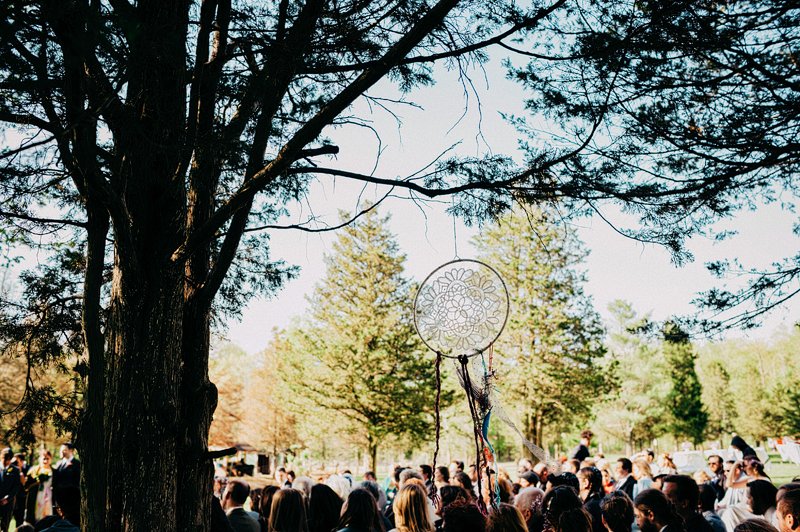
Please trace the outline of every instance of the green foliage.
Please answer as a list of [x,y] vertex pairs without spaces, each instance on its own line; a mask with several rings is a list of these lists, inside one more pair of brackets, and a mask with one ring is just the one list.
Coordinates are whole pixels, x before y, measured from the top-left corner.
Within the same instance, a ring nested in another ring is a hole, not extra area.
[[[329,428],[337,422],[330,419],[337,416],[344,421],[343,430],[353,435],[356,441],[372,455],[389,437],[402,438],[414,447],[431,438],[435,394],[434,359],[416,335],[411,312],[414,286],[403,275],[404,255],[400,253],[395,239],[384,225],[388,221],[373,210],[343,230],[326,259],[326,276],[316,287],[310,301],[310,314],[289,331],[289,372],[286,377],[303,401],[302,418],[317,421],[316,429],[323,430],[320,421]],[[452,394],[445,392],[442,399],[443,408],[450,402]]]
[[647,446],[651,441],[664,433],[668,428],[664,422],[666,399],[669,389],[669,381],[666,366],[649,334],[652,324],[647,316],[639,316],[628,302],[617,300],[608,305],[612,315],[607,342],[609,364],[613,364],[620,387],[605,401],[599,404],[597,409],[596,432],[600,435],[605,435],[625,443],[629,455],[635,448]]
[[545,212],[536,210],[528,213],[519,212],[504,218],[496,225],[487,228],[475,241],[481,259],[496,269],[507,284],[511,302],[511,311],[506,328],[495,346],[499,387],[508,407],[517,415],[527,438],[541,445],[544,439],[563,429],[573,428],[589,419],[594,405],[604,395],[613,391],[617,385],[610,368],[603,364],[603,328],[589,297],[583,293],[584,274],[579,268],[584,255],[577,237],[567,229],[553,224]]
[[709,416],[702,402],[702,388],[695,369],[695,362],[697,357],[687,334],[676,324],[672,322],[667,322],[662,329],[663,339],[662,350],[669,369],[672,387],[667,396],[666,400],[669,416],[669,425],[672,433],[677,437],[687,438],[696,445],[704,441]]

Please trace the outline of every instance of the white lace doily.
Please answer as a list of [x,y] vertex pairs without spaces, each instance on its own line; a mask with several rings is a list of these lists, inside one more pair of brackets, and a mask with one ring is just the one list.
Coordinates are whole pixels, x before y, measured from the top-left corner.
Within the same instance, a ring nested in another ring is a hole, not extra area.
[[495,270],[480,261],[459,259],[442,265],[431,273],[422,284],[415,299],[414,308],[414,318],[417,331],[425,344],[431,349],[446,356],[470,355],[485,350],[496,340],[504,328],[509,313],[509,300],[505,283]]

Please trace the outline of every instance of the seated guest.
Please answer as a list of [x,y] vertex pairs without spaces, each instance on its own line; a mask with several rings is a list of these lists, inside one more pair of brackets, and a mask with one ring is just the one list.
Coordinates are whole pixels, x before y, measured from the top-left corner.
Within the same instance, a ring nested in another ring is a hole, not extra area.
[[634,513],[637,526],[641,532],[693,532],[684,528],[683,521],[666,495],[658,490],[651,489],[640,492],[634,502]]
[[713,532],[711,526],[699,511],[699,489],[697,484],[691,477],[684,475],[669,475],[663,479],[663,484],[662,491],[674,506],[677,512],[682,517],[686,531],[697,532]]
[[580,489],[579,482],[575,474],[568,472],[564,472],[557,475],[549,475],[547,482],[547,491],[559,486],[567,486],[573,489],[576,494],[578,493]]
[[316,484],[311,489],[311,494],[307,501],[307,515],[309,532],[329,532],[335,528],[340,521],[340,517],[342,512],[343,501],[334,491],[331,487],[325,484]]
[[633,464],[628,458],[618,458],[615,469],[616,479],[615,490],[622,491],[633,500],[634,487],[637,481],[632,475]]
[[546,462],[539,462],[533,467],[533,472],[537,474],[540,480],[540,483],[537,487],[543,490],[545,489],[548,476],[549,476],[549,471]]
[[622,492],[617,491],[606,496],[601,502],[600,507],[601,509],[602,523],[608,532],[631,532],[634,519],[633,502]]
[[559,525],[562,514],[570,510],[582,509],[583,504],[577,494],[577,491],[570,487],[565,485],[559,485],[546,492],[542,502],[542,511],[544,519],[544,530],[557,530]]
[[633,492],[635,497],[639,492],[652,487],[653,482],[651,469],[648,463],[645,459],[641,458],[632,462],[632,475],[636,481]]
[[80,493],[78,487],[70,485],[64,485],[53,489],[53,495],[55,503],[55,510],[59,520],[55,521],[49,528],[43,529],[48,532],[79,532],[80,514]]
[[462,471],[457,473],[453,478],[452,483],[453,485],[464,489],[467,495],[470,499],[474,498],[475,491],[471,480],[468,474]]
[[532,471],[527,471],[519,475],[519,484],[521,489],[528,487],[535,487],[539,485],[540,480],[537,474]]
[[545,494],[541,489],[533,487],[521,489],[514,500],[514,505],[521,513],[526,523],[529,532],[541,532],[543,525],[543,518],[541,508],[542,500]]
[[284,488],[276,492],[273,498],[268,525],[269,532],[308,532],[305,506],[302,494],[297,490],[290,488]]
[[462,500],[457,500],[444,508],[442,530],[445,532],[485,532],[486,528],[486,518],[476,505]]
[[777,489],[771,482],[764,480],[754,480],[747,484],[748,495],[746,503],[730,507],[723,512],[721,516],[724,524],[730,530],[743,521],[753,518],[762,518],[771,523],[775,516],[776,508]]
[[257,520],[255,519],[244,510],[243,506],[248,497],[250,492],[250,488],[248,483],[237,478],[229,479],[222,498],[222,504],[232,528],[236,532],[260,532],[260,526]]
[[777,504],[776,513],[776,520],[780,532],[795,532],[800,529],[800,488],[786,492]]
[[708,484],[715,490],[716,496],[716,500],[719,501],[724,497],[726,486],[726,480],[724,470],[724,463],[722,458],[718,455],[712,455],[708,457],[708,468],[711,473],[711,479]]
[[699,492],[700,510],[704,518],[709,524],[714,532],[726,532],[726,528],[719,515],[714,510],[717,493],[714,488],[709,482],[698,486]]
[[604,495],[602,483],[602,475],[598,469],[594,467],[586,467],[580,469],[577,476],[580,484],[579,496],[583,502],[584,508],[591,516],[593,532],[605,532],[605,528],[602,523],[602,513],[600,507],[600,503]]
[[423,485],[416,483],[411,483],[407,482],[400,488],[394,501],[393,509],[395,517],[395,526],[399,532],[431,532],[434,530],[433,521],[430,516],[428,502],[427,493]]
[[448,468],[444,466],[440,466],[436,468],[434,481],[437,488],[439,488],[450,483],[450,473]]
[[486,532],[528,532],[523,516],[518,509],[511,505],[506,503],[501,503],[496,509],[490,512],[486,522]]
[[[338,523],[338,528],[339,532],[385,532],[384,526],[377,508],[377,502],[370,492],[364,489],[358,488],[349,493],[348,498],[342,507],[341,512],[341,517]],[[329,528],[326,532],[332,530]]]
[[261,525],[262,531],[267,531],[272,502],[275,494],[280,489],[276,486],[270,485],[264,487],[262,490],[259,511],[260,516],[258,520]]
[[555,528],[555,532],[591,532],[592,530],[591,517],[585,509],[579,508],[581,509],[572,509],[565,512],[560,517],[558,526]]

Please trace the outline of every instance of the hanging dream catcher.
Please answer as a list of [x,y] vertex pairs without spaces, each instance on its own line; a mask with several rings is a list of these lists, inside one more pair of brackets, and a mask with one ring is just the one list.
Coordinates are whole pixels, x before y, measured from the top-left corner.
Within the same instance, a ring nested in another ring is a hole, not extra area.
[[[455,360],[460,384],[466,393],[473,425],[478,481],[478,502],[482,509],[486,510],[481,491],[481,479],[483,467],[496,469],[495,454],[488,436],[491,415],[498,417],[515,431],[534,456],[541,460],[546,460],[544,451],[523,437],[498,402],[496,396],[492,346],[504,329],[509,313],[509,297],[504,281],[494,269],[479,261],[458,259],[445,264],[433,271],[423,282],[417,294],[414,305],[414,318],[416,330],[425,344],[436,353],[436,370],[437,390],[435,410],[436,418],[436,445],[433,462],[435,466],[439,448],[440,424],[439,412],[441,388],[441,362],[443,357]],[[499,493],[496,474],[494,480],[487,483],[490,494],[489,500],[493,506],[499,503]],[[435,498],[435,487],[431,487],[431,496]]]

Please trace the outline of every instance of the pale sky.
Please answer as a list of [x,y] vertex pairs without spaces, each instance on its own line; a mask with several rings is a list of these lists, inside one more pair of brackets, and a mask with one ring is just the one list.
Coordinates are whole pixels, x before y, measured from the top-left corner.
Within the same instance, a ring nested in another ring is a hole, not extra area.
[[[669,254],[660,247],[642,244],[620,236],[599,218],[578,220],[578,234],[591,252],[585,266],[589,277],[585,290],[593,297],[596,309],[606,318],[608,304],[615,299],[628,299],[641,314],[650,312],[655,320],[697,312],[690,302],[698,292],[717,284],[702,264],[709,260],[738,257],[744,265],[767,266],[770,262],[794,253],[800,243],[791,231],[793,218],[772,205],[751,213],[744,213],[727,226],[740,232],[733,240],[717,243],[704,239],[693,240],[689,246],[696,256],[695,262],[679,268],[670,263]],[[375,175],[388,178],[406,175],[420,169],[457,141],[461,144],[455,149],[463,155],[476,155],[488,147],[495,153],[511,153],[516,149],[517,133],[500,117],[499,112],[522,114],[520,87],[504,79],[495,64],[486,69],[492,89],[488,92],[480,75],[474,76],[482,106],[479,114],[474,94],[469,95],[468,112],[462,119],[465,97],[454,73],[438,77],[437,85],[409,96],[425,109],[395,108],[403,123],[399,129],[384,111],[375,110],[373,125],[382,132],[382,154]],[[294,230],[273,231],[271,249],[274,256],[301,267],[301,273],[272,299],[250,302],[241,322],[230,322],[226,337],[252,354],[266,347],[274,327],[286,327],[293,316],[301,315],[306,309],[305,297],[324,274],[323,254],[330,252],[335,233],[310,234]],[[420,281],[437,266],[454,258],[456,243],[460,258],[475,258],[468,241],[476,229],[466,227],[459,219],[455,221],[444,213],[447,203],[421,208],[409,200],[389,199],[380,210],[392,214],[391,228],[408,258],[407,273]],[[338,209],[354,210],[358,201],[379,198],[386,190],[370,186],[362,192],[358,184],[324,177],[311,191],[309,204],[289,218],[293,222],[303,221],[311,210],[332,225],[338,221]],[[365,130],[346,128],[330,135],[341,151],[336,161],[320,161],[321,165],[369,173],[374,165],[375,136]],[[764,327],[746,334],[752,337],[765,337],[797,320],[800,301],[795,301],[772,313]],[[606,213],[619,221],[626,221],[611,209]],[[475,136],[479,120],[484,137]]]

